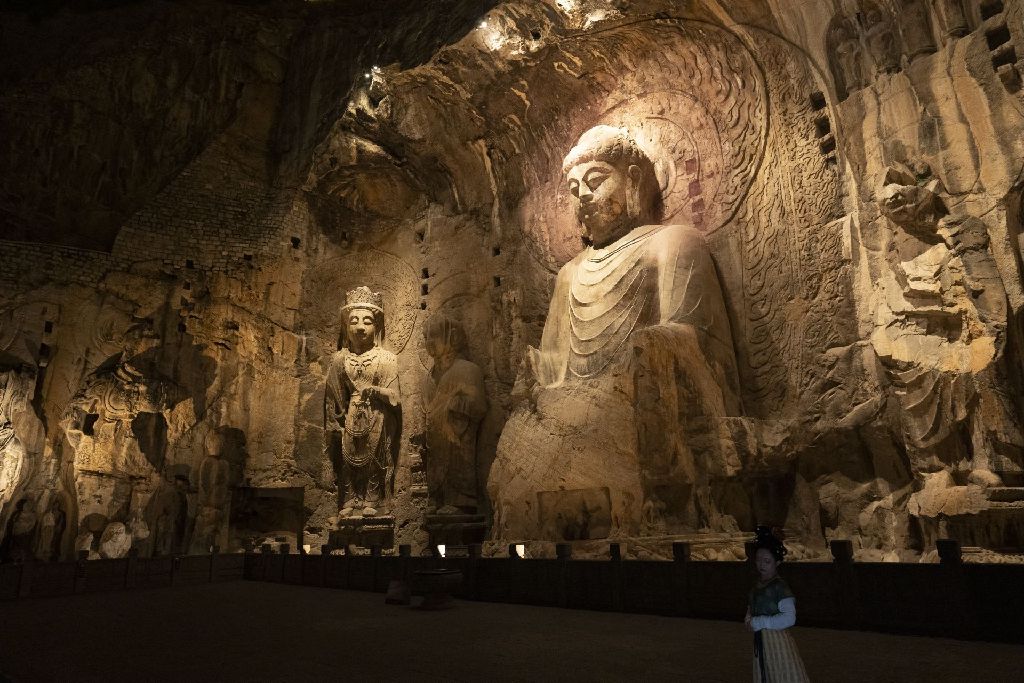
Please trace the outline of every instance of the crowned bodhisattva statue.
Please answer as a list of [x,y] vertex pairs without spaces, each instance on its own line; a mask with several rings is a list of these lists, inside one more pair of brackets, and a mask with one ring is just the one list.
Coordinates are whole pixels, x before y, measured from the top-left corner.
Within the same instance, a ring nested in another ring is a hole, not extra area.
[[714,503],[705,499],[706,480],[734,475],[740,464],[718,448],[719,418],[739,414],[738,384],[731,332],[716,269],[702,234],[690,225],[660,225],[662,199],[653,163],[626,130],[601,125],[586,132],[563,161],[565,181],[584,231],[584,249],[558,272],[539,349],[530,348],[514,393],[519,402],[504,428],[487,485],[495,509],[494,538],[574,540],[638,534],[643,526],[664,525],[666,516],[678,527],[705,528],[713,525]]
[[372,517],[389,514],[402,428],[401,396],[396,355],[382,347],[385,335],[382,297],[365,286],[347,292],[345,305],[341,309],[344,342],[341,349],[333,355],[328,373],[325,397],[325,421],[328,451],[336,472],[338,485],[339,517]]

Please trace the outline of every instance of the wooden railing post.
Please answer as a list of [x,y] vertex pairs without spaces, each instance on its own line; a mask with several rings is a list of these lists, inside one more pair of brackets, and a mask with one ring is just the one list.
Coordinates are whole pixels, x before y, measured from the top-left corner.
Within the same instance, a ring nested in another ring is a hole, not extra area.
[[621,612],[624,608],[623,591],[623,576],[621,544],[612,542],[609,546],[609,560],[611,563],[612,582],[611,589],[611,606],[612,610]]
[[976,606],[971,598],[971,591],[963,564],[961,544],[956,539],[938,539],[935,544],[940,560],[940,567],[945,587],[943,594],[947,597],[950,608],[947,613],[957,616],[945,625],[951,635],[961,638],[975,638],[979,632],[979,623]]
[[210,547],[208,582],[212,583],[216,580],[218,575],[217,570],[219,551],[219,547],[215,545]]
[[854,564],[853,543],[849,540],[831,540],[828,545],[833,558],[833,569],[835,578],[833,582],[833,590],[836,591],[835,602],[839,609],[840,617],[844,626],[851,629],[858,628],[862,620],[858,588]]
[[558,592],[558,603],[560,607],[567,607],[568,603],[568,562],[572,556],[572,546],[568,543],[558,543],[556,546],[556,557],[559,561],[559,575],[557,588]]
[[674,599],[674,613],[678,616],[688,616],[690,609],[689,592],[689,563],[691,555],[691,547],[689,543],[676,541],[672,545],[673,557],[672,580],[672,588]]
[[18,597],[27,597],[31,594],[34,565],[34,559],[30,558],[21,564],[21,570],[19,573],[19,584],[17,594]]
[[87,580],[87,565],[89,552],[85,549],[78,552],[76,564],[75,582],[74,591],[76,594],[84,592]]
[[136,585],[136,578],[138,559],[138,549],[133,547],[128,550],[126,569],[125,568],[124,587],[127,589],[133,589]]

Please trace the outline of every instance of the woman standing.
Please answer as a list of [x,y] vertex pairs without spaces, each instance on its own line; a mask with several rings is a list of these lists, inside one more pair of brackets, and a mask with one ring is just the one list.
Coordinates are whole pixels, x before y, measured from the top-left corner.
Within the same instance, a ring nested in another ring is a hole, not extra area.
[[809,680],[795,644],[787,629],[796,623],[795,598],[788,586],[778,575],[777,570],[787,551],[783,544],[767,527],[760,526],[755,529],[756,554],[755,559],[759,580],[751,591],[745,621],[746,626],[754,633],[754,656],[753,679],[755,683],[805,682]]

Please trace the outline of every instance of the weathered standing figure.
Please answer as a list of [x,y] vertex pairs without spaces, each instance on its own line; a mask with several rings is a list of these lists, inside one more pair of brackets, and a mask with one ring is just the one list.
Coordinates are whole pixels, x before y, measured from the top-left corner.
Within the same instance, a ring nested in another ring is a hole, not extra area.
[[401,435],[401,396],[396,355],[381,347],[385,335],[382,296],[363,286],[347,292],[346,303],[341,310],[344,328],[344,346],[332,357],[327,379],[325,399],[325,426],[328,450],[337,475],[340,516],[373,516],[389,513]]
[[199,491],[194,531],[190,545],[192,553],[208,553],[212,546],[218,546],[223,527],[229,492],[230,464],[222,457],[223,439],[217,432],[210,432],[204,441],[204,446],[206,455],[199,468],[198,487]]
[[38,538],[36,544],[36,558],[45,561],[59,561],[62,539],[66,526],[66,517],[59,496],[55,495],[51,500],[47,510],[43,515],[40,521]]
[[460,326],[442,314],[435,314],[428,319],[424,328],[425,348],[434,361],[430,382],[425,393],[427,420],[425,465],[429,492],[439,513],[457,512],[476,512],[478,495],[477,474],[477,440],[480,423],[487,411],[488,403],[481,369],[474,363],[465,359],[465,334]]

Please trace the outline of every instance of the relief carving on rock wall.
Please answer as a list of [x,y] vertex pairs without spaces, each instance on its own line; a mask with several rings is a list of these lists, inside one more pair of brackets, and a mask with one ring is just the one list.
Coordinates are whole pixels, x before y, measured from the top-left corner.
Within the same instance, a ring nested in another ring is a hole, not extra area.
[[[123,557],[132,546],[133,540],[146,541],[151,531],[143,514],[151,498],[166,486],[167,427],[171,409],[183,398],[181,388],[152,370],[145,358],[145,349],[156,340],[143,338],[138,346],[100,366],[72,399],[61,422],[72,453],[77,497],[79,533],[75,550],[88,552],[90,556]],[[187,510],[175,509],[173,543],[157,515],[156,548],[164,554],[185,551]],[[189,485],[187,477],[175,483],[178,488]]]
[[[880,213],[895,226],[886,259],[889,267],[875,292],[873,347],[881,360],[900,406],[901,425],[911,467],[923,486],[909,497],[908,510],[918,519],[928,543],[947,531],[947,519],[971,526],[968,517],[992,509],[1009,488],[1024,480],[1024,442],[1006,359],[1008,312],[1007,298],[990,245],[986,224],[973,216],[951,215],[940,193],[945,192],[940,181],[931,177],[928,165],[917,164],[916,172],[890,167],[879,191]],[[984,539],[1012,546],[1012,540],[993,533]],[[974,534],[968,529],[964,540]]]
[[935,52],[939,46],[968,32],[969,26],[960,0],[892,0],[888,2],[865,0],[859,0],[846,6],[834,16],[827,30],[826,38],[828,58],[838,99],[842,101],[851,93],[864,87],[881,75],[895,73],[919,58]]

